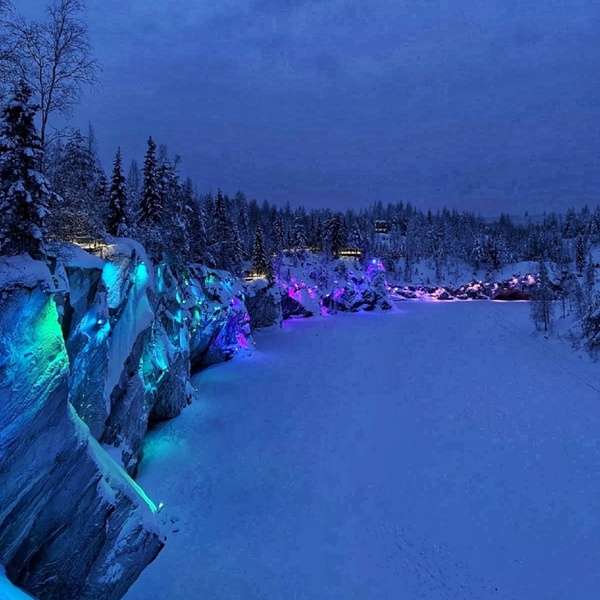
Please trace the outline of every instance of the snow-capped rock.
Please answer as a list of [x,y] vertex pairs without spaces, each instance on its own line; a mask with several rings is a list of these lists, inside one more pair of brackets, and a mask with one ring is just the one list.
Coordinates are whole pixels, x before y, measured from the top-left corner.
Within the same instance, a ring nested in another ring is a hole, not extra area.
[[249,349],[252,343],[250,335],[250,317],[243,300],[243,284],[227,272],[208,268],[201,265],[196,265],[191,269],[190,284],[186,289],[186,294],[190,297],[188,301],[191,305],[190,310],[190,355],[192,372],[204,367],[228,359],[239,349]]
[[112,461],[90,434],[69,403],[69,361],[59,321],[52,278],[44,264],[19,257],[0,261],[0,478],[0,563],[4,565],[9,579],[41,600],[52,599],[107,600],[121,597],[143,569],[159,553],[164,541],[156,523],[154,505],[118,465]]
[[3,600],[32,600],[33,598],[31,595],[27,594],[11,583],[7,578],[3,566],[0,566],[0,597]]
[[271,283],[265,278],[261,278],[250,281],[246,284],[244,301],[250,318],[250,326],[254,329],[269,327],[273,325],[280,325],[283,319],[282,308],[282,299],[279,287],[275,284]]

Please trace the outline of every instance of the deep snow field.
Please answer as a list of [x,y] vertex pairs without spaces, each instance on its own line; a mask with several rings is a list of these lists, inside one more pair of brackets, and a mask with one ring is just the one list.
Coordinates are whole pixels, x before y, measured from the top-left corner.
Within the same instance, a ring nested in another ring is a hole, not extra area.
[[210,368],[195,376],[198,398],[180,416],[149,433],[138,481],[155,502],[165,502],[161,517],[169,540],[164,550],[130,590],[126,600],[351,600],[442,599],[593,600],[600,596],[600,367],[561,343],[532,332],[529,303],[469,302],[404,302],[396,312],[343,315],[285,322],[283,328],[256,333],[256,352]]

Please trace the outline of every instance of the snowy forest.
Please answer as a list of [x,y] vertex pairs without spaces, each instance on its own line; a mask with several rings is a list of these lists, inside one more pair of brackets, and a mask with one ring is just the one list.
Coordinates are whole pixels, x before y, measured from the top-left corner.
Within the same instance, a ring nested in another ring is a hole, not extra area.
[[392,313],[407,301],[516,300],[528,300],[527,333],[540,342],[567,339],[570,352],[584,348],[593,362],[600,356],[600,292],[596,286],[596,272],[600,265],[600,205],[578,207],[559,213],[501,214],[495,219],[451,207],[433,211],[416,198],[381,198],[375,189],[361,209],[334,210],[279,203],[277,198],[250,199],[243,190],[200,189],[192,179],[181,177],[184,158],[147,132],[145,156],[125,157],[117,146],[111,166],[101,163],[102,131],[53,128],[54,119],[71,115],[86,88],[100,79],[100,67],[92,53],[82,1],[58,0],[49,5],[46,22],[28,21],[7,0],[0,0],[0,398],[0,594],[1,598],[25,598],[13,583],[42,600],[120,599],[166,543],[157,506],[133,480],[144,457],[144,436],[157,424],[174,418],[195,398],[193,375],[254,348],[253,334],[261,329],[278,331],[284,319],[351,312]]
[[91,123],[87,132],[67,129],[50,134],[50,118],[55,114],[69,114],[85,86],[96,82],[99,67],[92,55],[80,0],[65,0],[52,6],[49,23],[28,23],[6,2],[1,4],[4,44],[0,51],[0,79],[5,90],[1,124],[0,168],[2,213],[0,251],[4,256],[28,252],[35,258],[45,258],[49,242],[106,243],[121,236],[141,241],[155,265],[164,262],[181,269],[195,262],[241,275],[280,276],[285,256],[301,263],[308,252],[327,263],[345,254],[365,263],[376,256],[395,283],[409,284],[415,280],[415,266],[425,262],[432,268],[428,283],[439,284],[453,276],[456,284],[483,269],[487,280],[493,279],[507,264],[534,261],[539,264],[533,299],[539,306],[531,312],[536,325],[549,329],[551,314],[550,299],[575,300],[582,333],[592,354],[600,344],[600,301],[593,290],[595,264],[589,251],[600,242],[600,206],[569,209],[565,214],[501,215],[495,220],[447,208],[434,214],[409,199],[365,199],[365,209],[335,212],[326,208],[312,209],[247,198],[244,191],[198,190],[193,181],[180,176],[182,158],[148,136],[146,154],[125,164],[120,148],[115,149],[114,165],[107,172],[99,161],[97,136]]
[[112,169],[107,174],[99,162],[96,135],[91,124],[87,133],[68,131],[43,145],[36,127],[36,116],[40,111],[30,86],[22,80],[9,96],[2,113],[1,130],[2,254],[11,255],[27,252],[37,258],[45,257],[52,242],[76,242],[84,245],[108,243],[116,238],[129,237],[142,243],[155,265],[163,262],[182,270],[196,262],[241,276],[250,274],[279,278],[286,257],[300,265],[309,253],[325,264],[345,255],[366,264],[376,256],[395,283],[409,284],[415,281],[415,266],[426,262],[433,271],[428,283],[439,284],[452,276],[463,283],[483,269],[487,280],[492,280],[506,265],[528,261],[539,263],[533,301],[543,307],[532,311],[535,323],[549,329],[551,300],[567,298],[576,303],[582,333],[591,352],[596,353],[600,326],[600,301],[593,288],[596,265],[589,250],[600,243],[600,206],[568,210],[565,215],[553,214],[514,216],[503,214],[493,221],[473,213],[447,209],[434,213],[422,210],[410,202],[377,200],[359,211],[334,212],[326,208],[310,209],[248,199],[244,193],[200,192],[191,180],[180,178],[181,158],[148,137],[146,155],[124,167],[121,151],[117,147]]

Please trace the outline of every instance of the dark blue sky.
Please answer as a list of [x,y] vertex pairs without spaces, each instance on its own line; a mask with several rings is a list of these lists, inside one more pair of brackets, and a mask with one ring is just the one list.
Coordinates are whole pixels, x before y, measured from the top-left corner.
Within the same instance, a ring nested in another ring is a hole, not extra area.
[[595,0],[374,0],[368,1],[310,0],[87,0],[87,16],[96,55],[103,65],[102,88],[86,95],[71,124],[85,128],[88,119],[95,125],[104,166],[109,170],[117,144],[122,146],[126,163],[135,158],[142,161],[148,134],[183,157],[183,175],[191,175],[202,191],[221,186],[229,194],[241,187],[249,197],[309,206],[360,207],[374,200],[411,202],[425,209],[447,206],[490,214],[551,211],[600,202],[600,4]]

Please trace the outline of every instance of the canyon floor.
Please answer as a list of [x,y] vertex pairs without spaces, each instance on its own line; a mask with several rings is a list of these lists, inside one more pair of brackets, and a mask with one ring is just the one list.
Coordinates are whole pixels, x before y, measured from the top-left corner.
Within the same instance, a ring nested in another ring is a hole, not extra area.
[[138,482],[155,502],[165,503],[160,515],[168,537],[165,549],[128,592],[126,600],[263,600],[515,599],[597,599],[600,574],[600,366],[560,341],[533,332],[529,303],[478,302],[403,302],[391,313],[346,314],[285,322],[283,328],[257,332],[255,352],[209,368],[194,378],[198,398],[179,417],[152,430],[147,437]]

